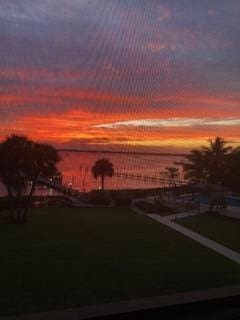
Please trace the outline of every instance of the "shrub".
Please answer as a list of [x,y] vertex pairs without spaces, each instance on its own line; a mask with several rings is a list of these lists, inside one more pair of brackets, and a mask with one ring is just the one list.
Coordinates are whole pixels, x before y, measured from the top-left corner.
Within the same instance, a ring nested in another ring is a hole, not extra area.
[[147,213],[153,213],[155,212],[155,208],[153,204],[148,202],[142,201],[137,201],[139,202],[135,202],[135,205],[140,209]]
[[172,208],[166,206],[160,202],[154,203],[147,202],[143,201],[140,201],[135,204],[139,209],[140,209],[147,213],[156,213],[160,215],[166,215],[175,213],[175,210]]
[[88,203],[96,205],[110,205],[111,203],[111,199],[110,195],[104,192],[100,191],[93,191],[89,196],[89,198]]
[[1,198],[0,199],[0,211],[2,211],[8,209],[9,206],[8,199],[5,197]]
[[206,212],[205,210],[205,214],[209,216],[220,216],[220,213],[217,211],[211,211],[207,210]]
[[131,206],[132,202],[132,198],[130,196],[118,195],[120,196],[115,196],[114,199],[116,206],[120,206],[125,207]]

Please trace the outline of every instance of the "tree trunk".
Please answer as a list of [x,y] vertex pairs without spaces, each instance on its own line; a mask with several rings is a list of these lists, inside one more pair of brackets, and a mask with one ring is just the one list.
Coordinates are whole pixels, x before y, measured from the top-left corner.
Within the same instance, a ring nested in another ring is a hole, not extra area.
[[11,188],[8,186],[6,186],[8,194],[9,211],[10,217],[10,222],[13,223],[14,221],[14,217],[13,202],[13,198]]
[[17,205],[16,209],[17,215],[17,223],[21,223],[22,221],[22,212],[21,208],[22,210],[21,205],[21,190],[19,190],[17,196]]
[[38,177],[38,176],[33,180],[30,192],[26,200],[26,202],[23,215],[23,222],[26,222],[27,218],[30,205],[31,200],[34,193],[36,184]]
[[101,177],[101,186],[103,192],[104,190],[104,178],[105,178],[103,174]]

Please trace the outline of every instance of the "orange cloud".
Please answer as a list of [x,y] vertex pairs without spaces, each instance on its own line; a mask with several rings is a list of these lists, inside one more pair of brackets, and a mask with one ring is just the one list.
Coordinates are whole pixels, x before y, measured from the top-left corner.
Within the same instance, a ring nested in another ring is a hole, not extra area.
[[[13,132],[21,134],[26,134],[32,138],[38,140],[59,143],[68,143],[74,140],[80,143],[113,145],[121,145],[155,147],[166,146],[171,145],[177,147],[187,147],[198,146],[208,139],[217,135],[221,135],[228,139],[235,140],[239,139],[240,135],[240,131],[239,126],[232,126],[231,128],[224,126],[213,126],[203,127],[161,127],[151,128],[121,127],[116,130],[111,130],[104,128],[97,128],[93,126],[100,124],[105,120],[101,116],[93,117],[91,113],[77,110],[72,110],[60,115],[51,114],[47,116],[27,116],[18,121],[12,123],[1,127],[2,137]],[[120,115],[113,114],[105,118],[111,122],[118,121]],[[125,120],[130,119],[127,114]]]
[[[66,143],[76,141],[97,144],[120,145],[118,144],[145,146],[165,146],[169,144],[177,146],[199,144],[210,137],[218,135],[231,139],[240,139],[240,128],[233,123],[227,126],[223,124],[217,126],[213,124],[203,128],[182,126],[180,121],[178,126],[147,128],[129,126],[124,128],[120,127],[116,130],[110,130],[101,126],[102,124],[143,119],[169,119],[173,118],[186,119],[207,118],[211,119],[240,118],[240,98],[232,96],[216,96],[204,95],[198,92],[184,92],[170,95],[140,96],[115,94],[111,92],[102,92],[95,90],[81,90],[83,89],[41,87],[19,90],[13,94],[9,93],[1,94],[0,107],[5,113],[17,104],[20,108],[27,105],[31,106],[31,112],[23,114],[19,112],[17,116],[12,115],[10,119],[3,122],[0,128],[0,137],[13,133],[25,134],[34,139],[56,143]],[[42,103],[46,108],[43,115],[33,108]],[[57,106],[56,112],[52,110],[52,105]]]

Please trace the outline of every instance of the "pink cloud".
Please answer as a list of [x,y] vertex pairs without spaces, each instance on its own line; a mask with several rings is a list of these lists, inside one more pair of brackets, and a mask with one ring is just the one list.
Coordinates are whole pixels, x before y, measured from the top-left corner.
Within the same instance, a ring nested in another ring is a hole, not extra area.
[[160,6],[160,15],[159,19],[160,21],[164,21],[168,19],[172,16],[172,14],[170,9],[164,6]]

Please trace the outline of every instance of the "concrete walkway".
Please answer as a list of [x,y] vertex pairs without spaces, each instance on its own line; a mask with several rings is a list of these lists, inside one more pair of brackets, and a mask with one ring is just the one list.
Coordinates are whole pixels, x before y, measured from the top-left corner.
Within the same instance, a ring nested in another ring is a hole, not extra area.
[[164,217],[162,217],[157,214],[148,214],[147,216],[176,231],[197,242],[228,258],[233,261],[239,264],[240,264],[240,254],[226,247],[221,245],[216,242],[209,239],[195,232],[191,231],[191,230],[179,225]]
[[169,220],[172,220],[184,218],[192,216],[196,216],[201,214],[196,210],[193,210],[191,211],[180,213],[173,214],[166,216],[163,217],[167,219]]

